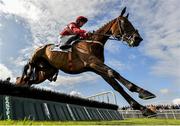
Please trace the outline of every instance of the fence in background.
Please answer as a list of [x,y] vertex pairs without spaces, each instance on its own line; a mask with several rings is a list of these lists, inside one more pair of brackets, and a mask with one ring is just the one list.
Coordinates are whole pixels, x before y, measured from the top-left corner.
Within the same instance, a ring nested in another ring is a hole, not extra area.
[[90,100],[93,100],[101,102],[114,104],[117,105],[116,94],[115,96],[114,92],[110,91],[105,91],[107,92],[103,92],[87,97],[86,98]]
[[[172,119],[180,119],[180,109],[173,109],[169,110],[157,110],[157,117],[155,118],[159,118]],[[118,110],[122,115],[122,116],[124,119],[129,118],[141,118],[143,117],[142,113],[138,110]]]

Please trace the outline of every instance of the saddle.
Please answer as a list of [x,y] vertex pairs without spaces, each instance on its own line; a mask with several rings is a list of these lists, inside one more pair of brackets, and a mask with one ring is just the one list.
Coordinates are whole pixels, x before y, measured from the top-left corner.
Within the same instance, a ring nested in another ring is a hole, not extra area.
[[[72,48],[64,49],[60,49],[61,43],[60,41],[60,44],[53,44],[51,48],[51,51],[55,51],[64,52],[72,52]],[[71,42],[71,46],[74,46],[72,45],[78,42],[82,42],[81,41],[89,43],[96,43],[101,45],[102,46],[104,45],[102,43],[98,41],[88,40],[75,40]],[[63,45],[63,42],[62,43]]]
[[[51,51],[55,51],[66,52],[72,52],[72,48],[71,48],[74,43],[78,41],[79,41],[79,40],[76,35],[68,35],[70,36],[65,36],[60,38],[60,40],[59,44],[54,45],[54,48],[53,46]],[[63,46],[69,46],[69,48],[62,48],[64,49],[60,48]]]
[[57,45],[55,44],[51,46],[51,50],[50,51],[64,52],[72,52],[72,48],[64,49],[60,49],[60,45]]
[[[63,50],[61,49],[60,48],[61,45],[57,44],[58,45],[53,44],[52,46],[51,44],[50,51],[63,52],[67,53],[68,55],[68,65],[71,71],[72,69],[73,71],[73,63],[72,60],[73,62],[72,53],[72,48],[64,49]],[[98,41],[88,40],[76,40],[72,42],[71,43],[72,47],[73,45],[73,44],[77,43],[78,41],[78,43],[82,41],[86,43],[95,43],[100,45],[103,46],[103,44],[102,43]],[[80,52],[84,53],[88,53],[88,49],[84,47],[84,45],[83,44],[79,44],[78,46],[77,44],[77,50]]]

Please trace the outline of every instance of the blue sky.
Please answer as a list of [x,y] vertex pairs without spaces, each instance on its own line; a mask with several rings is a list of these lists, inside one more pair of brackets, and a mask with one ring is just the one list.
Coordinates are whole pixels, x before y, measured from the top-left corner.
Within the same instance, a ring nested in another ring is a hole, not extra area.
[[[138,85],[156,94],[157,98],[145,101],[138,98],[137,94],[128,92],[142,104],[167,104],[180,103],[180,26],[180,15],[179,0],[112,0],[70,0],[52,0],[54,1],[46,0],[0,0],[0,78],[4,79],[10,76],[13,82],[15,78],[21,74],[23,66],[36,48],[41,45],[58,41],[58,32],[69,22],[74,20],[79,15],[83,15],[88,17],[89,21],[83,28],[89,31],[95,30],[101,27],[101,26],[119,15],[123,7],[127,5],[127,10],[130,14],[129,19],[142,36],[144,41],[136,48],[130,48],[118,41],[109,40],[105,46],[105,63],[120,73],[124,77]],[[35,86],[37,87],[62,92],[69,94],[75,93],[84,97],[105,91],[113,91],[113,89],[100,77],[93,73],[89,72],[77,75],[69,75],[59,71],[57,82],[51,84],[47,81],[42,84]],[[115,92],[120,106],[124,106],[128,104],[126,102],[119,94]]]

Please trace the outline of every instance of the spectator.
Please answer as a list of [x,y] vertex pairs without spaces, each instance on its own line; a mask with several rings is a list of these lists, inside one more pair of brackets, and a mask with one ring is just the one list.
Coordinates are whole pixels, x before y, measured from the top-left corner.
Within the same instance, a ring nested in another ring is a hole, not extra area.
[[[176,109],[180,109],[180,104],[172,105],[151,105],[153,104],[145,106],[148,107],[155,108],[157,110],[163,110]],[[123,110],[134,110],[129,106],[125,106],[119,109]]]

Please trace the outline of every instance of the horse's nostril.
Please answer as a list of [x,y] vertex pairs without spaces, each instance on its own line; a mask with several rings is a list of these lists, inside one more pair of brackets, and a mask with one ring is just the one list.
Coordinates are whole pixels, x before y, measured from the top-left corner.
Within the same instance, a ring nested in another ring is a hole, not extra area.
[[139,39],[140,42],[143,40],[140,36]]

